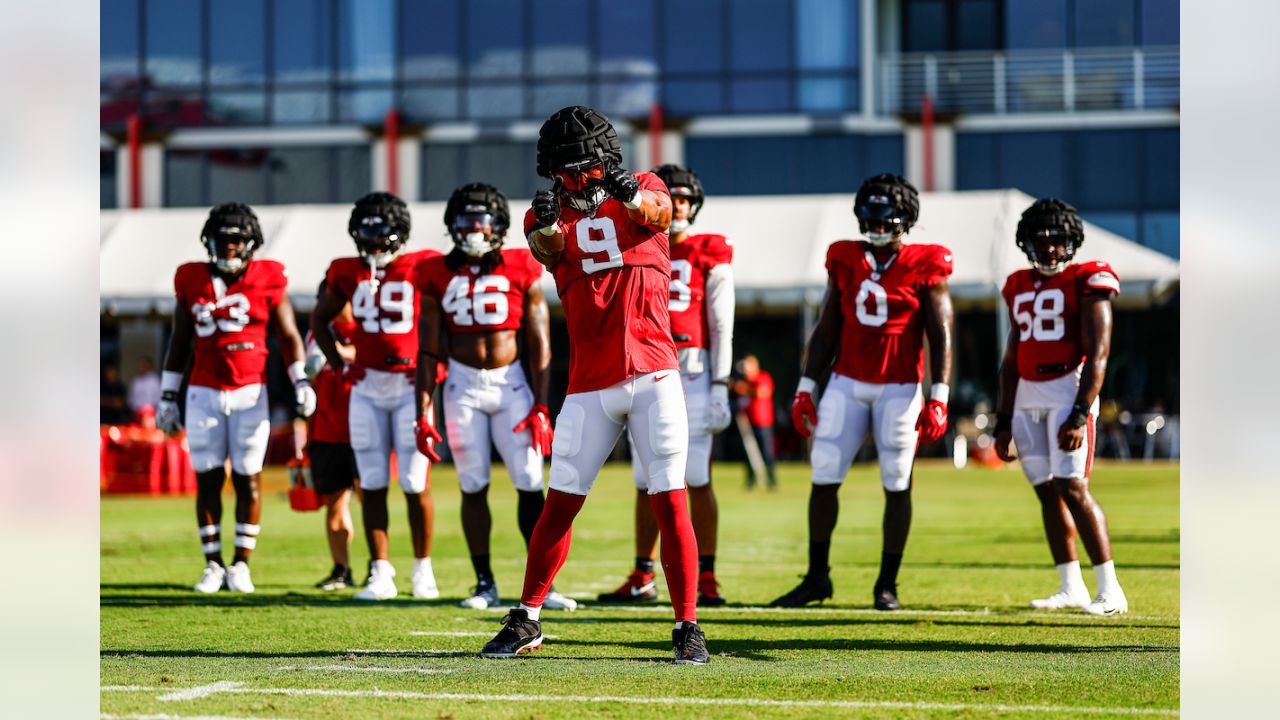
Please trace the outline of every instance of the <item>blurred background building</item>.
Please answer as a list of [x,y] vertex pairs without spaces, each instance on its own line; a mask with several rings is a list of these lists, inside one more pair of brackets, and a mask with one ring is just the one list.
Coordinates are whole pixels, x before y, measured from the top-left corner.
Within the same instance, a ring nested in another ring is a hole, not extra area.
[[[101,207],[112,208],[205,207],[232,199],[256,205],[347,202],[372,189],[389,189],[413,201],[441,201],[460,183],[483,179],[525,199],[542,183],[533,173],[536,133],[542,119],[566,104],[589,104],[607,113],[619,126],[629,167],[680,161],[696,169],[710,196],[852,194],[863,176],[885,171],[903,173],[925,191],[1016,188],[1035,196],[1059,196],[1075,204],[1090,223],[1176,259],[1179,253],[1179,6],[1175,0],[399,0],[101,0]],[[1119,313],[1108,396],[1136,412],[1178,409],[1178,297],[1177,293]],[[737,355],[754,352],[777,379],[781,404],[794,386],[805,325],[802,308],[740,302]],[[1000,323],[989,302],[961,308],[957,345],[968,368],[988,370],[957,381],[956,402],[972,413],[992,400]],[[103,356],[130,370],[137,355],[156,355],[165,335],[162,316],[128,317],[103,309]]]

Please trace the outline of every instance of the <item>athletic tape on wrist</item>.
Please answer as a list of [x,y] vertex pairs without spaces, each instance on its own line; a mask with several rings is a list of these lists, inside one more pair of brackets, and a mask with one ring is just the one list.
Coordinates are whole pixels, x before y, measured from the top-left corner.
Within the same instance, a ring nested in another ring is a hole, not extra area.
[[949,397],[949,385],[945,383],[935,383],[931,386],[930,395],[930,399],[938,401],[945,405],[948,403]]
[[549,236],[555,234],[558,230],[558,225],[556,224],[555,224],[544,227],[538,228],[537,232],[541,233],[542,235]]
[[630,201],[624,201],[624,205],[629,209],[634,210],[639,209],[642,203],[640,191],[638,189]]
[[166,370],[162,372],[161,383],[161,388],[162,392],[171,391],[178,391],[182,385],[183,373]]
[[801,377],[797,387],[797,394],[804,393],[808,393],[812,394],[815,392],[817,384],[815,379],[807,377]]

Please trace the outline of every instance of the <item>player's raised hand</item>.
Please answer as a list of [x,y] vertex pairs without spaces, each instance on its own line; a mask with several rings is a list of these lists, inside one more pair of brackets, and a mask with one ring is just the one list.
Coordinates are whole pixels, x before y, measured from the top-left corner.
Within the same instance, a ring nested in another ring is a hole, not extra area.
[[596,181],[610,196],[627,204],[634,204],[636,196],[640,188],[639,180],[627,170],[616,166],[606,170],[602,178]]
[[[532,202],[532,208],[536,221],[540,227],[554,227],[558,222],[561,210],[557,188],[551,190],[541,189],[537,190]],[[561,183],[557,177],[557,186]]]
[[797,432],[803,437],[807,438],[811,436],[812,430],[818,423],[818,414],[812,393],[816,388],[816,381],[807,377],[802,377],[792,404],[791,413],[793,424]]
[[533,448],[542,456],[550,456],[553,439],[553,432],[549,417],[549,410],[545,405],[535,404],[527,417],[522,420],[513,428],[513,432],[522,432],[526,430],[530,431]]
[[935,399],[930,399],[922,409],[916,424],[916,428],[919,432],[919,445],[927,444],[938,440],[943,437],[948,423],[948,408],[947,404]]
[[437,463],[441,461],[441,457],[435,449],[435,444],[443,441],[443,438],[426,416],[417,419],[415,439],[418,450],[432,462]]

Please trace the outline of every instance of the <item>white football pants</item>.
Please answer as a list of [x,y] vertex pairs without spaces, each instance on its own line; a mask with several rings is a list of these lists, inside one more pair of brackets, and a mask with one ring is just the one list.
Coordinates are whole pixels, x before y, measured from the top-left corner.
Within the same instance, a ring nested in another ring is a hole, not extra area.
[[542,490],[542,458],[533,447],[531,433],[527,430],[517,433],[512,429],[527,417],[534,403],[533,393],[518,362],[502,368],[478,369],[451,359],[443,392],[443,401],[448,441],[457,470],[462,493],[477,493],[490,484],[490,442],[497,448],[517,491],[538,491]]

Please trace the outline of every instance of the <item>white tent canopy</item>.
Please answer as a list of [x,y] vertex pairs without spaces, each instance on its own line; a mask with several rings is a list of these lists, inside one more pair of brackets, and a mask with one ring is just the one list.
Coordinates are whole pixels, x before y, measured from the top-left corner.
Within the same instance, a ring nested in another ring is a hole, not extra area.
[[[710,199],[697,219],[696,230],[723,233],[733,241],[738,304],[786,308],[819,301],[826,283],[825,252],[831,241],[858,236],[851,195],[801,195],[795,196],[721,197]],[[208,209],[109,210],[101,212],[100,293],[103,310],[119,314],[168,313],[173,305],[172,271],[181,263],[205,258],[198,239]],[[956,266],[950,286],[958,303],[994,305],[1005,277],[1027,263],[1013,241],[1017,220],[1033,198],[1017,190],[923,193],[920,220],[908,239],[912,242],[943,244],[953,251]],[[349,205],[289,205],[257,208],[267,243],[258,255],[283,261],[290,275],[289,291],[299,309],[310,310],[318,284],[332,258],[354,254],[346,229]],[[1122,304],[1144,306],[1168,293],[1179,282],[1178,262],[1086,222],[1085,241],[1076,260],[1105,259],[1114,266],[1122,281]],[[412,204],[413,230],[410,248],[449,249],[442,221],[444,202]],[[518,228],[528,200],[512,200],[514,230],[508,236],[508,244],[523,245]],[[543,276],[549,299],[556,299],[550,274]]]

